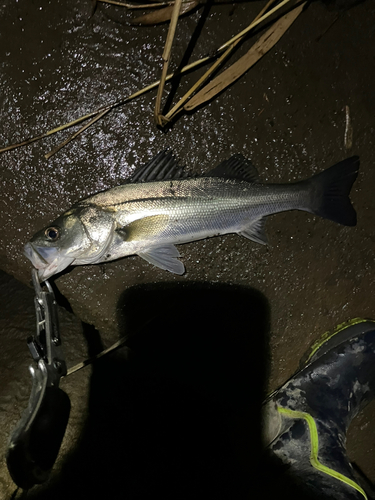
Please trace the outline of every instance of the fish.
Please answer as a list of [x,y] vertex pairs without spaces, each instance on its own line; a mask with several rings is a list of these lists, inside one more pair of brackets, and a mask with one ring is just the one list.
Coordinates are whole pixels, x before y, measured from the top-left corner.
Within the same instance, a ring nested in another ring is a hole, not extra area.
[[265,222],[268,215],[291,210],[301,210],[347,226],[355,226],[358,217],[349,197],[352,186],[358,175],[359,157],[354,155],[307,179],[287,184],[261,184],[257,170],[250,160],[239,154],[235,154],[202,176],[188,176],[170,151],[164,150],[136,171],[125,183],[98,193],[79,201],[45,228],[35,234],[24,248],[24,253],[38,271],[39,280],[43,281],[72,265],[82,265],[103,263],[131,255],[137,255],[159,268],[181,276],[186,270],[175,245],[231,233],[235,233],[258,243],[267,244]]

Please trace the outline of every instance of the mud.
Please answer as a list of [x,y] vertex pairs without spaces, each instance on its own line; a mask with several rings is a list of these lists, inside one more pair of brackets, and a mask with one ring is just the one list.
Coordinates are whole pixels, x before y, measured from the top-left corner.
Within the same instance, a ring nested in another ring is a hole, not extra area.
[[[266,248],[234,235],[179,246],[187,271],[181,278],[154,268],[136,256],[99,266],[79,266],[52,280],[80,320],[96,326],[106,346],[131,330],[144,327],[153,295],[139,295],[136,307],[129,298],[133,290],[155,284],[174,287],[174,294],[183,300],[185,287],[193,283],[249,287],[262,293],[269,304],[268,355],[264,362],[268,369],[264,391],[279,387],[298,367],[298,362],[310,344],[325,331],[354,316],[374,317],[372,293],[375,282],[373,251],[375,238],[373,185],[375,180],[373,157],[375,96],[373,91],[375,46],[374,5],[368,1],[347,10],[330,9],[316,1],[303,13],[274,48],[254,68],[212,102],[192,114],[182,116],[166,131],[158,130],[153,121],[154,91],[112,111],[47,161],[44,155],[68,136],[67,130],[38,142],[0,155],[1,182],[0,217],[0,268],[28,286],[30,282],[30,264],[21,252],[28,238],[79,199],[122,182],[135,168],[163,149],[171,148],[190,172],[204,172],[238,151],[253,160],[265,182],[290,182],[307,177],[354,153],[361,157],[361,169],[351,196],[358,214],[358,226],[350,229],[303,213],[291,212],[270,217],[267,226],[270,245]],[[128,25],[133,14],[121,8],[92,2],[3,1],[0,7],[0,67],[1,105],[0,144],[5,145],[39,134],[128,95],[158,79],[167,26],[139,27]],[[203,7],[179,21],[170,69],[177,68],[187,53],[191,61],[212,51],[248,25],[262,7],[260,2]],[[371,479],[375,481],[374,462],[375,435],[372,423],[375,406],[370,405],[350,429],[349,444],[351,456]],[[20,298],[11,287],[7,307],[2,308],[1,342],[6,346],[9,339],[6,324],[14,322],[15,333],[9,349],[21,359],[26,384],[27,351],[23,341],[27,336],[18,313],[9,313],[13,301],[16,308],[32,299],[32,293],[23,288]],[[11,370],[19,370],[17,363],[4,374],[3,396],[11,400],[15,393],[22,392],[18,408],[1,413],[8,430],[28,398],[28,387],[12,383]],[[187,90],[201,73],[201,69],[184,77],[175,93],[175,100]],[[344,145],[347,105],[353,125],[353,146],[349,151]],[[232,317],[231,307],[226,310],[211,308],[207,314]],[[256,337],[253,324],[236,323],[232,323]],[[243,43],[231,61],[250,48],[253,38]],[[82,334],[77,332],[71,345],[83,350]],[[177,337],[188,312],[182,307],[183,316],[174,326]],[[87,393],[86,388],[71,389],[76,398]],[[139,316],[129,319],[129,307],[134,307]],[[33,329],[30,306],[27,329]],[[10,278],[2,277],[5,288]]]

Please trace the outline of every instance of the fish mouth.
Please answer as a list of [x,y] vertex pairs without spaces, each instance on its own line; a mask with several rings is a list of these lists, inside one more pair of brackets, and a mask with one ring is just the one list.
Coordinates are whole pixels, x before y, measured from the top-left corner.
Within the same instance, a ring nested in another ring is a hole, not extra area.
[[50,277],[60,272],[70,265],[75,259],[64,255],[58,248],[50,247],[45,247],[35,246],[29,242],[24,246],[24,255],[30,260],[32,264],[38,271],[38,275],[40,282],[47,280]]

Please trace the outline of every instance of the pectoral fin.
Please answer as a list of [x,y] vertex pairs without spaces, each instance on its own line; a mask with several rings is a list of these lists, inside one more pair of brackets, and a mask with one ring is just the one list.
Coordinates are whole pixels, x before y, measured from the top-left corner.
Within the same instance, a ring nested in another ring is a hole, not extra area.
[[169,221],[169,215],[159,214],[161,215],[156,215],[142,218],[134,221],[127,225],[116,229],[116,231],[126,242],[133,241],[138,241],[147,240],[156,235],[160,234],[164,230],[167,225]]
[[184,265],[181,261],[177,260],[180,255],[177,249],[174,245],[170,244],[159,247],[154,247],[144,251],[137,254],[148,262],[162,269],[167,270],[175,274],[182,275],[185,271]]
[[266,217],[262,217],[254,221],[248,226],[244,229],[237,233],[251,240],[264,245],[268,243],[267,237],[265,231],[265,223]]

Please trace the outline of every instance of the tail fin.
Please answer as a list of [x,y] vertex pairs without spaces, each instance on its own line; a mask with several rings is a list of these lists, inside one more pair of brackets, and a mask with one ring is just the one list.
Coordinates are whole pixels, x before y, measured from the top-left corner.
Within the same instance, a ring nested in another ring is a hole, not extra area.
[[349,194],[353,184],[357,177],[360,162],[358,156],[354,156],[336,164],[324,171],[314,176],[307,181],[310,185],[311,191],[311,211],[316,214],[322,217],[347,226],[355,226],[357,221],[356,213],[349,199]]

